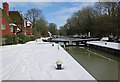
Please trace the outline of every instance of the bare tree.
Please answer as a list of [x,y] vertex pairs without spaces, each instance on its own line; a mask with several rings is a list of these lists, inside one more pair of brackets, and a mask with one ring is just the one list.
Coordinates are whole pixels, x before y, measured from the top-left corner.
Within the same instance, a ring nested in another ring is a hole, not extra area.
[[44,17],[43,13],[42,15],[42,10],[38,9],[32,9],[28,10],[26,14],[24,15],[29,18],[29,21],[30,19],[33,23],[33,27],[34,27],[37,20],[45,18]]

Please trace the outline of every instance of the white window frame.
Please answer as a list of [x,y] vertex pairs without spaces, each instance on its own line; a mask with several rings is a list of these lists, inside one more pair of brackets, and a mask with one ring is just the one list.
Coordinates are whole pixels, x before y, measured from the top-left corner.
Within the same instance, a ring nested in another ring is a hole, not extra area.
[[26,20],[24,20],[24,26],[26,29]]
[[11,32],[13,32],[13,27],[11,25]]
[[2,24],[2,30],[5,30],[6,29],[5,24]]

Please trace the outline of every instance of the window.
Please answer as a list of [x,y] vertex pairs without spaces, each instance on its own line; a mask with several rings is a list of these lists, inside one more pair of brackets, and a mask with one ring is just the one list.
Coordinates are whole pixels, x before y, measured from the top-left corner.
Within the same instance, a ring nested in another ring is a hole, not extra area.
[[5,24],[2,24],[2,30],[5,30]]
[[13,32],[13,27],[11,25],[11,32]]
[[24,27],[26,27],[26,20],[24,20]]

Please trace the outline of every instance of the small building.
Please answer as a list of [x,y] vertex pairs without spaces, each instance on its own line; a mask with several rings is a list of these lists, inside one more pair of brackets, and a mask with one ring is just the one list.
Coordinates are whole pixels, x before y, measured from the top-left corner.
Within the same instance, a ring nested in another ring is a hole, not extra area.
[[1,12],[0,17],[1,22],[2,20],[1,24],[0,29],[2,33],[1,32],[0,36],[10,35],[13,35],[17,33],[18,31],[16,30],[20,28],[16,25],[18,24],[15,24],[13,20],[11,19],[9,10],[9,6],[7,2],[4,2],[3,5],[3,9],[0,8],[0,14]]
[[16,30],[17,31],[16,34],[17,34],[22,32],[23,24],[22,22],[23,20],[20,13],[17,11],[9,11],[9,15],[10,19],[14,22],[13,23],[17,25],[18,29],[20,29],[18,33],[17,27]]
[[0,36],[11,35],[15,35],[19,33],[22,33],[26,35],[32,35],[32,24],[27,18],[23,17],[24,16],[17,11],[9,11],[9,4],[6,2],[4,2],[3,5],[3,9],[0,8],[0,13],[3,13],[1,14],[0,15],[0,19],[2,22],[1,27],[0,25],[0,30],[2,33],[1,32]]
[[32,24],[30,20],[29,22],[29,19],[25,17],[22,16],[23,22],[23,28],[22,32],[26,35],[28,36],[32,36],[32,32],[33,34],[32,29]]

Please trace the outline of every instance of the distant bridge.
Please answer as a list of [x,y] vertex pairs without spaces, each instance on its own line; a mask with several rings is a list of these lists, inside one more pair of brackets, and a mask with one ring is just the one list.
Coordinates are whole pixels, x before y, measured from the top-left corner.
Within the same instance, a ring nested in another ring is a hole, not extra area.
[[50,42],[60,43],[64,43],[60,45],[64,46],[62,45],[67,46],[85,46],[87,41],[96,41],[101,39],[98,38],[90,38],[86,39],[76,39],[74,40],[62,39],[57,40],[59,39],[51,39]]

